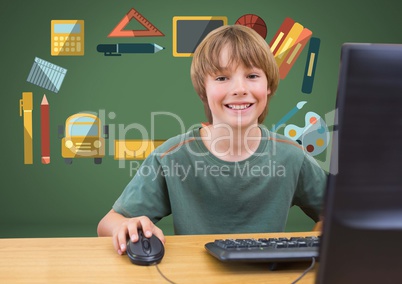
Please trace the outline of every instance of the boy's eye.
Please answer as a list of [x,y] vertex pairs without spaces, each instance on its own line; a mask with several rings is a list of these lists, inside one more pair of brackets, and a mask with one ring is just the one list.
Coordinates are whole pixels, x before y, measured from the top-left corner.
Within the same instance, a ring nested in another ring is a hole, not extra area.
[[218,78],[217,76],[215,80],[218,81],[224,81],[228,78],[224,76],[218,76]]
[[252,74],[248,75],[248,78],[253,79],[255,79],[259,77],[259,75],[255,74]]

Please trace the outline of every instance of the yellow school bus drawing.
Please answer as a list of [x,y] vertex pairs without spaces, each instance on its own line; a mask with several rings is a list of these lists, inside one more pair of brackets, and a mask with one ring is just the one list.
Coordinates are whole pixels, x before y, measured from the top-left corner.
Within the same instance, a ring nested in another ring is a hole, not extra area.
[[[65,135],[62,139],[61,146],[61,152],[66,164],[71,164],[73,158],[93,158],[95,164],[102,164],[102,159],[105,155],[105,140],[102,136],[102,127],[100,119],[96,115],[88,113],[77,113],[67,118],[65,124]],[[60,127],[59,128],[59,135],[61,134]],[[105,127],[105,132],[107,132],[107,127]]]

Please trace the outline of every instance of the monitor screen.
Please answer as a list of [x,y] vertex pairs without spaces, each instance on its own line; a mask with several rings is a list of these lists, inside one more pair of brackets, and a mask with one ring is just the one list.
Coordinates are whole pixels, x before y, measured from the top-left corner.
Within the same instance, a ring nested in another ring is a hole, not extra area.
[[324,222],[320,252],[320,264],[315,282],[328,284],[335,283],[394,283],[402,280],[402,270],[400,266],[402,258],[402,97],[402,45],[394,44],[375,44],[347,43],[342,46],[337,101],[337,115],[338,131],[334,134],[330,173],[325,199]]

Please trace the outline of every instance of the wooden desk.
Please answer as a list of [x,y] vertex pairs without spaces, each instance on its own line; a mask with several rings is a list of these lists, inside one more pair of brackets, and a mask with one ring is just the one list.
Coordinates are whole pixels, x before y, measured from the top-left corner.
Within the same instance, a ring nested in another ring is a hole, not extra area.
[[[138,266],[131,263],[126,255],[120,256],[113,249],[111,238],[98,238],[58,238],[0,239],[0,283],[168,283],[158,272],[156,266]],[[236,263],[221,263],[206,252],[203,245],[218,238],[257,237],[299,236],[318,235],[309,231],[305,233],[296,233],[228,235],[166,236],[165,256],[158,267],[167,278],[176,283],[292,283],[311,263],[303,263],[285,264],[280,270],[270,271],[265,263],[254,264]],[[315,272],[311,271],[299,283],[314,283]]]

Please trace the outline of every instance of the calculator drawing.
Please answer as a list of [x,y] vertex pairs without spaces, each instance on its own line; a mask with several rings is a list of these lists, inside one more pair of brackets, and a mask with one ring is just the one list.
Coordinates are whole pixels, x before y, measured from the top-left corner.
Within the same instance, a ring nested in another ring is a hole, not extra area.
[[84,55],[84,20],[51,20],[51,56],[80,56]]

